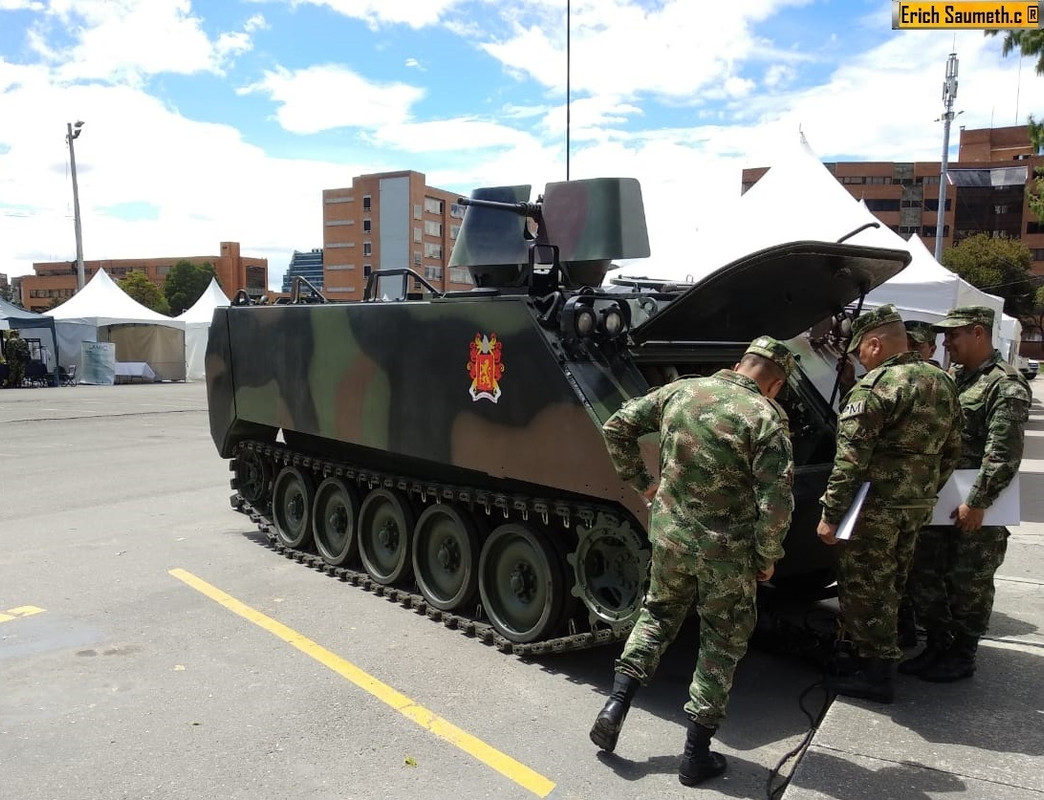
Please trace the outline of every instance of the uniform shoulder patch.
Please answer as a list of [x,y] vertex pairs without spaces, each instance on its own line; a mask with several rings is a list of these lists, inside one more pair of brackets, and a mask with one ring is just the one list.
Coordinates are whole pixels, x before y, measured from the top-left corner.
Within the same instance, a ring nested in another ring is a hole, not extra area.
[[861,415],[865,410],[865,400],[856,400],[846,404],[840,415],[841,418],[844,418]]

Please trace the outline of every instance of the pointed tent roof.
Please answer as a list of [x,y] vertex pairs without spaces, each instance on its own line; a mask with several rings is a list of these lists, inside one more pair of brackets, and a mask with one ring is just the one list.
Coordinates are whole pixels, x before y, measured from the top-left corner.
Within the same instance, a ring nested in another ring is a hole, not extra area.
[[154,324],[184,329],[184,323],[154,311],[134,300],[115,283],[104,270],[99,270],[86,286],[59,307],[45,313],[58,321],[73,322],[98,326],[121,324]]
[[187,323],[210,323],[213,318],[213,310],[218,307],[226,307],[230,305],[230,299],[223,293],[215,277],[212,279],[208,286],[194,304],[175,319]]
[[0,297],[0,329],[11,329],[48,328],[53,329],[53,319],[45,315],[21,308]]
[[[692,257],[666,265],[646,268],[655,278],[676,281],[699,280],[740,257],[770,246],[800,240],[836,241],[869,222],[878,221],[866,207],[857,203],[813,152],[801,133],[795,142],[783,148],[780,157],[748,191],[734,200],[719,218],[728,222],[701,228],[693,238]],[[644,267],[637,263],[611,275],[640,272]]]

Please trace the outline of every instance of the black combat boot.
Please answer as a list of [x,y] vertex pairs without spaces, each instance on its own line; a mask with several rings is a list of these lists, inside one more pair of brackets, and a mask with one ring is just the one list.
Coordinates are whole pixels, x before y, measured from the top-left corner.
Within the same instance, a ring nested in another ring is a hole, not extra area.
[[953,638],[946,632],[929,630],[927,634],[927,642],[925,648],[917,655],[900,663],[897,670],[902,674],[918,676],[942,657],[948,650]]
[[640,684],[637,679],[622,673],[616,673],[612,691],[602,710],[598,715],[590,731],[590,739],[601,749],[610,753],[614,750],[623,724],[634,696]]
[[918,674],[921,679],[932,682],[951,682],[972,677],[976,668],[975,659],[977,650],[978,636],[957,635],[947,652]]
[[885,704],[894,702],[894,689],[893,678],[894,662],[878,658],[866,658],[860,670],[850,675],[828,678],[827,687],[837,694],[866,699]]
[[916,616],[914,606],[908,602],[904,602],[899,605],[897,621],[897,634],[898,644],[900,648],[905,649],[916,647],[918,643],[916,623]]
[[717,731],[716,727],[707,727],[690,720],[682,759],[679,765],[679,781],[686,786],[693,786],[724,773],[727,766],[726,757],[716,752],[711,752],[709,747],[712,736]]

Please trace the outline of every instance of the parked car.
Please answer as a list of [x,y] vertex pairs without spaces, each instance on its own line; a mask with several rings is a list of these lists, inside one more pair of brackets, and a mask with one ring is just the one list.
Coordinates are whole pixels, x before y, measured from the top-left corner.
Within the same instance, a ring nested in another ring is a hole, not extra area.
[[1039,369],[1039,361],[1023,357],[1019,357],[1018,362],[1018,368],[1020,372],[1027,381],[1031,381],[1037,376]]

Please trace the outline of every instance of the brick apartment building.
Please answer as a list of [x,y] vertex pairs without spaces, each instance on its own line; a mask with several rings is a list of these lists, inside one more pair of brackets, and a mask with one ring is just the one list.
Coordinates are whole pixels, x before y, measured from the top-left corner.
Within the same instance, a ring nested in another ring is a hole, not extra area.
[[[116,281],[135,270],[143,271],[161,290],[167,274],[173,266],[182,261],[200,265],[208,262],[214,267],[217,279],[223,291],[230,297],[243,287],[254,298],[266,294],[268,285],[268,259],[242,257],[239,242],[220,242],[220,256],[177,256],[154,258],[95,260],[84,262],[85,282],[102,268]],[[39,312],[49,310],[55,298],[66,299],[76,293],[76,262],[61,261],[57,262],[38,262],[33,264],[34,274],[14,278],[13,283],[24,308]]]
[[[1020,238],[1031,251],[1033,274],[1044,275],[1044,226],[1029,208],[1026,190],[1035,177],[1035,168],[1044,167],[1044,156],[1033,152],[1026,125],[1000,128],[961,130],[958,160],[948,164],[948,183],[944,213],[944,249],[972,235],[984,232],[996,237]],[[837,162],[824,164],[856,199],[862,199],[878,219],[905,238],[917,232],[931,251],[935,249],[941,162]],[[747,191],[769,168],[751,168],[742,172],[742,192]]]
[[[368,278],[373,270],[408,267],[424,276],[432,285],[441,290],[471,288],[471,278],[467,269],[447,267],[453,244],[458,233],[465,209],[457,204],[458,194],[427,186],[425,175],[414,171],[400,171],[355,176],[351,187],[323,190],[323,292],[332,300],[361,299]],[[391,285],[398,291],[399,279],[392,279]]]

